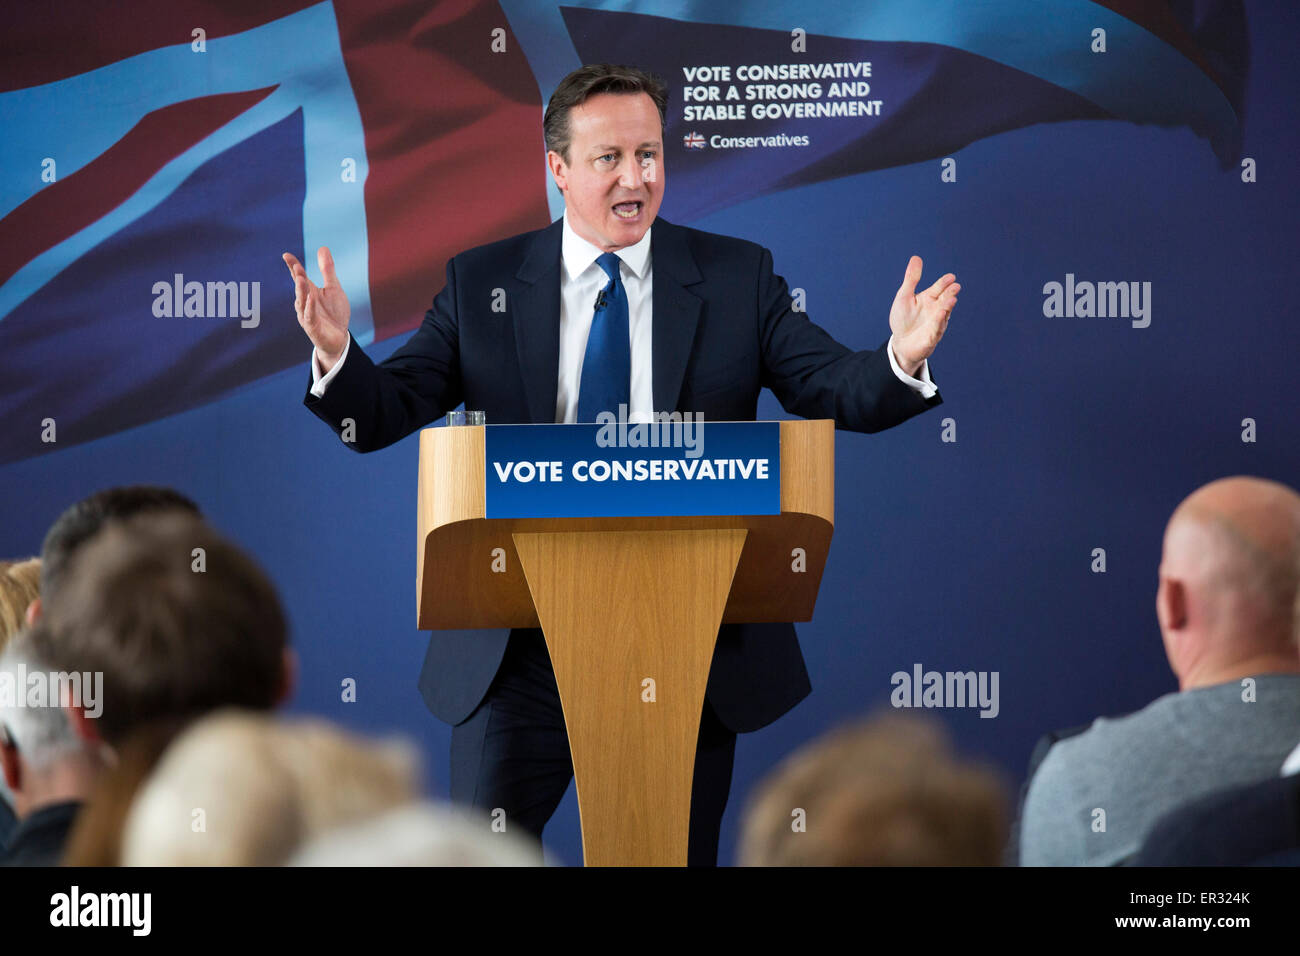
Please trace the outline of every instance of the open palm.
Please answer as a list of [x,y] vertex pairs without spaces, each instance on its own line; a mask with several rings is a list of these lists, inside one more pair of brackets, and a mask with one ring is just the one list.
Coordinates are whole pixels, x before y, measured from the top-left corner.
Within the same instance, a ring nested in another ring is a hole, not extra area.
[[338,281],[331,253],[326,246],[318,249],[318,262],[324,283],[319,287],[311,282],[302,263],[290,253],[284,253],[283,258],[293,277],[295,285],[295,307],[300,324],[317,350],[323,365],[328,369],[340,358],[348,342],[349,302]]
[[909,375],[916,375],[921,365],[933,352],[944,333],[961,287],[953,273],[945,274],[927,289],[917,293],[916,288],[922,274],[922,259],[915,255],[910,258],[903,282],[897,293],[890,311],[890,327],[893,334],[894,351],[900,365]]

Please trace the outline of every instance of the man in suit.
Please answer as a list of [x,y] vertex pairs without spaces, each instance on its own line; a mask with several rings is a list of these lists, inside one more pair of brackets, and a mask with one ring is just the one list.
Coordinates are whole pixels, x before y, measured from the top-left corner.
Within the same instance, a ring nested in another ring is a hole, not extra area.
[[[446,284],[410,342],[376,367],[347,333],[348,307],[327,248],[317,252],[324,283],[317,288],[294,255],[284,257],[294,278],[298,319],[315,347],[307,406],[359,452],[385,447],[458,406],[485,411],[488,423],[592,422],[597,412],[627,406],[631,421],[646,421],[655,411],[694,411],[711,420],[754,420],[760,388],[769,387],[791,414],[834,419],[841,428],[874,433],[940,403],[926,361],[942,336],[959,289],[951,273],[918,294],[922,260],[913,256],[890,313],[891,338],[876,351],[851,352],[797,310],[766,249],[749,242],[685,228],[657,218],[665,184],[663,148],[666,89],[658,80],[634,68],[585,66],[561,82],[543,118],[549,169],[565,198],[565,215],[551,226],[462,253],[448,262]],[[547,651],[539,630],[433,633],[421,678],[421,692],[433,713],[453,725],[450,792],[453,800],[498,809],[539,837],[573,776],[563,718]],[[692,800],[689,862],[712,865],[729,788],[736,733],[757,730],[783,715],[811,690],[792,624],[726,625],[720,629],[702,715]]]

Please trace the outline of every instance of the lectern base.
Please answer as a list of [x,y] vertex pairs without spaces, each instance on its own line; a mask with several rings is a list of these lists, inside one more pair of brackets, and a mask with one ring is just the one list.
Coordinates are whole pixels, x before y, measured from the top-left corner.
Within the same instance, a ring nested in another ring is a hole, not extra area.
[[717,633],[747,533],[743,528],[674,531],[517,533],[512,535],[547,642],[563,707],[574,768],[586,865],[686,865],[692,780],[701,713]]

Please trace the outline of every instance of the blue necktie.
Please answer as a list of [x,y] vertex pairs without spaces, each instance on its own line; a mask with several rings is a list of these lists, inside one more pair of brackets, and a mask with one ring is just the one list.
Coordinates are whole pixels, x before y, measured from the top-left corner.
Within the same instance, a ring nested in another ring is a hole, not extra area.
[[587,342],[580,384],[576,422],[595,423],[598,412],[609,411],[617,415],[619,405],[630,403],[630,344],[628,299],[619,272],[619,259],[614,252],[602,254],[597,261],[610,280],[599,294]]

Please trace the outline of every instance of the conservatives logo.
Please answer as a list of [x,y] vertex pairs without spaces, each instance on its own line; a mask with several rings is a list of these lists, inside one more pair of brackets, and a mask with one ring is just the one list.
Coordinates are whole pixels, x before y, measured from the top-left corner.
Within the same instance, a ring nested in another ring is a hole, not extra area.
[[697,132],[693,131],[683,136],[683,144],[685,148],[692,149],[704,149],[706,144],[704,137]]

